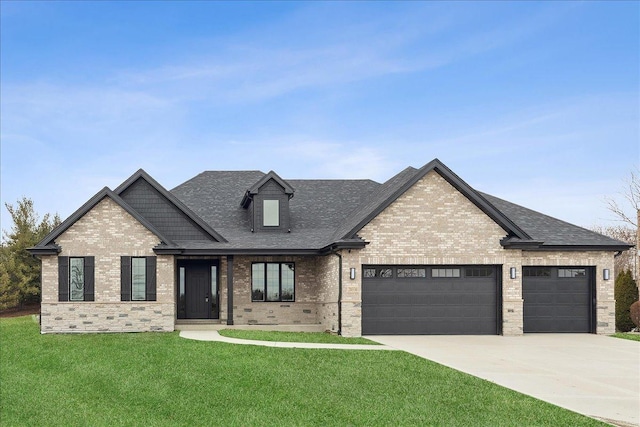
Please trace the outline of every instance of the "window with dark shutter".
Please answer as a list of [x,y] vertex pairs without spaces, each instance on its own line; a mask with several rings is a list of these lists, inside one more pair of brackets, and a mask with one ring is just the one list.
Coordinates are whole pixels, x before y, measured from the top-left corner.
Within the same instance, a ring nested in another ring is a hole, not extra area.
[[121,256],[121,301],[156,301],[156,266],[157,264],[155,256],[141,257]]
[[62,302],[73,301],[95,301],[95,257],[91,256],[81,257],[74,257],[58,256],[58,300]]

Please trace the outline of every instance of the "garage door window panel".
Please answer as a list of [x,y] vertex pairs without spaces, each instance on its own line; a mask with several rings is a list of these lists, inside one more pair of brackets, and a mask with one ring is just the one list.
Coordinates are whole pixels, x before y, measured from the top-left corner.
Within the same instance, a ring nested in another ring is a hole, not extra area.
[[363,277],[368,278],[382,278],[384,279],[393,278],[393,268],[389,267],[365,267],[363,273]]
[[461,272],[459,268],[433,268],[431,272],[431,276],[434,278],[460,278],[461,276]]
[[494,268],[490,267],[471,267],[465,269],[465,278],[482,278],[493,277],[494,273]]
[[558,271],[558,277],[561,278],[568,278],[585,277],[586,275],[586,269],[582,268],[583,269],[567,268],[559,268]]
[[397,278],[426,278],[426,268],[408,268],[402,267],[397,269]]
[[551,268],[541,267],[524,267],[523,269],[523,273],[524,277],[551,277]]

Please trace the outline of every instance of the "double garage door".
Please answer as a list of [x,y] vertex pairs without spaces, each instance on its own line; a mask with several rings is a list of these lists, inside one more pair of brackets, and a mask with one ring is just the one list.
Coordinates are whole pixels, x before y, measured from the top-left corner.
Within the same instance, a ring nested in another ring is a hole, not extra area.
[[[452,266],[406,266],[368,265],[363,267],[362,308],[362,334],[449,334],[453,335],[500,334],[502,320],[501,267],[472,265]],[[585,333],[594,332],[595,319],[594,296],[594,268],[558,267],[523,267],[524,332],[574,332]]]
[[362,334],[500,334],[499,324],[501,301],[499,285],[499,269],[495,266],[372,266],[363,267],[362,310]]

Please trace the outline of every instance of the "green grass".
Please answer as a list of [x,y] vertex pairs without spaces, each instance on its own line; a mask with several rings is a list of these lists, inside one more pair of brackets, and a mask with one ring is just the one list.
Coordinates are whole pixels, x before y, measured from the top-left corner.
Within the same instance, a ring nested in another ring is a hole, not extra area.
[[264,331],[254,330],[224,329],[219,331],[220,335],[227,337],[251,340],[287,342],[321,343],[344,344],[353,344],[378,345],[380,344],[364,338],[348,338],[327,333],[297,332]]
[[640,341],[640,334],[624,333],[615,333],[615,334],[611,336],[618,338],[619,338],[636,341]]
[[116,426],[120,425],[187,426],[317,425],[322,426],[430,425],[463,426],[589,426],[602,425],[597,421],[403,352],[297,349],[238,345],[182,339],[175,333],[40,335],[37,324],[29,317],[0,320],[0,423],[4,426]]

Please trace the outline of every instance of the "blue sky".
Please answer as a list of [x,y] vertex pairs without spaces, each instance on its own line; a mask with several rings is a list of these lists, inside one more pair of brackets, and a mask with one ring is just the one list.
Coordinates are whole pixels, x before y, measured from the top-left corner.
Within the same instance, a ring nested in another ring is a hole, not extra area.
[[[609,225],[614,217],[606,208],[605,197],[619,197],[626,177],[640,162],[640,2],[228,2],[1,2],[0,79],[1,201],[13,203],[23,195],[33,199],[38,213],[58,212],[64,219],[104,186],[115,187],[141,167],[170,189],[204,170],[273,170],[285,178],[370,178],[382,182],[409,165],[419,167],[437,157],[477,189],[582,226]],[[11,226],[3,206],[2,229]]]

